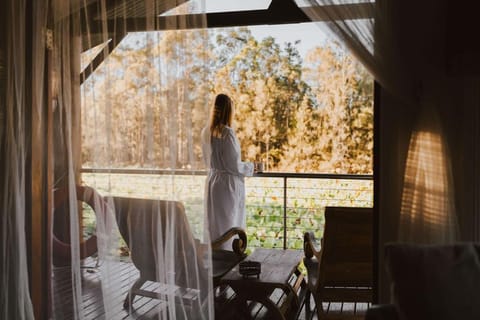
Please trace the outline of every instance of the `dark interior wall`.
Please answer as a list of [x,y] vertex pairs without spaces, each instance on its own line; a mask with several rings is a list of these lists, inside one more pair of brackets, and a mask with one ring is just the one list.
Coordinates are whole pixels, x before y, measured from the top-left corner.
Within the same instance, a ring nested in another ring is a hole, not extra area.
[[448,90],[451,94],[449,97],[450,106],[442,105],[443,118],[446,122],[445,129],[452,162],[452,168],[455,191],[455,207],[459,224],[459,240],[464,241],[479,241],[478,232],[479,200],[478,196],[479,180],[479,153],[480,149],[479,132],[479,111],[480,103],[479,94],[480,84],[479,77],[470,77],[458,76],[448,80]]
[[447,78],[445,91],[449,92],[449,104],[442,105],[442,112],[446,125],[446,131],[452,158],[452,167],[455,186],[455,206],[458,214],[460,235],[460,241],[479,241],[479,225],[480,208],[479,204],[480,170],[478,165],[480,158],[480,45],[478,38],[479,22],[475,2],[466,0],[447,0],[446,13],[446,31],[445,35],[446,55],[446,66]]
[[378,212],[379,238],[378,256],[379,262],[379,290],[378,292],[379,302],[387,302],[389,291],[384,265],[383,247],[385,243],[395,241],[397,237],[403,178],[402,174],[404,170],[412,122],[409,121],[416,115],[412,110],[408,110],[402,102],[399,102],[387,92],[382,90],[380,100],[380,120],[378,132],[379,132],[379,147],[378,158],[379,168],[375,168],[375,175],[378,180],[379,187],[376,196],[378,200],[376,203]]
[[[383,245],[397,239],[405,164],[412,129],[418,128],[419,119],[427,104],[436,110],[450,157],[455,197],[455,209],[459,222],[460,240],[477,240],[476,233],[478,205],[478,175],[479,132],[479,73],[466,73],[459,69],[454,75],[449,67],[452,58],[461,65],[468,64],[468,55],[459,56],[453,53],[463,51],[450,47],[463,44],[457,41],[448,41],[449,33],[463,16],[449,14],[449,0],[431,0],[425,1],[406,0],[402,1],[391,1],[395,14],[391,22],[394,30],[395,41],[400,51],[402,68],[407,71],[408,87],[412,95],[407,101],[382,89],[380,96],[378,151],[377,152],[379,166],[376,171],[379,187],[377,206],[379,215],[379,302],[389,302],[390,289],[383,258]],[[461,31],[474,34],[474,29]],[[427,117],[431,114],[427,111]]]
[[[6,54],[6,34],[7,28],[0,28],[0,153],[4,155],[4,144],[3,140],[5,127],[5,103],[4,99],[6,87],[5,52]],[[0,17],[1,21],[6,21],[5,12],[7,10],[0,10]],[[4,170],[4,163],[5,157],[0,157],[0,170]],[[3,181],[0,181],[0,194],[4,195],[3,190]],[[2,207],[2,203],[0,203],[0,207]]]

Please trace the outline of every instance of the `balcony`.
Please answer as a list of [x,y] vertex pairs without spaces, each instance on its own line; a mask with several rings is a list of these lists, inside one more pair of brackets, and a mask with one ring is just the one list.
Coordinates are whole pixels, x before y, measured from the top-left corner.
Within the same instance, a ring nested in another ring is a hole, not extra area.
[[[246,178],[246,192],[248,248],[252,250],[257,247],[302,249],[303,243],[303,232],[314,231],[318,237],[322,237],[324,224],[324,207],[329,206],[345,206],[368,207],[373,206],[373,177],[368,175],[307,174],[292,173],[268,172]],[[195,237],[201,238],[203,233],[203,196],[206,171],[83,168],[82,173],[82,182],[97,189],[103,195],[110,195],[149,198],[175,199],[183,202]],[[130,315],[121,307],[123,300],[134,280],[138,277],[138,273],[128,257],[115,261],[112,265],[119,277],[120,284],[116,284],[120,289],[111,297],[116,319],[129,319],[134,318],[155,319],[160,305],[157,300],[146,297],[137,298],[135,314]],[[84,315],[88,319],[105,319],[105,312],[101,285],[102,277],[98,265],[99,261],[91,257],[82,262],[82,303]],[[69,268],[60,267],[53,270],[53,292],[57,307],[53,312],[57,318],[73,319],[74,303],[71,292],[71,273]],[[363,315],[368,305],[348,303],[331,303],[323,306],[331,312],[346,315]],[[93,211],[83,210],[85,232],[92,232],[95,227],[95,219]],[[303,305],[298,320],[310,319],[312,311]],[[258,319],[262,319],[265,310],[259,306],[255,311]],[[148,283],[149,290],[157,290],[156,283]]]
[[[323,215],[325,206],[373,207],[373,177],[369,175],[321,174],[265,172],[246,179],[247,232],[249,239],[249,247],[284,248],[301,249],[303,244],[303,232],[313,230],[318,238],[323,234],[324,219]],[[102,194],[146,198],[156,198],[180,200],[184,203],[189,221],[196,237],[201,238],[203,233],[203,198],[206,171],[139,169],[119,169],[83,168],[82,178],[84,183],[95,188]],[[87,217],[86,225],[93,223],[93,217]]]

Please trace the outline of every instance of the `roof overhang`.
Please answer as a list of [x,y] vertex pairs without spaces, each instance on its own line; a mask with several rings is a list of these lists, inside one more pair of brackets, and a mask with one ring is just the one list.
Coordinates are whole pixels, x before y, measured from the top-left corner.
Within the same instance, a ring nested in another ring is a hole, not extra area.
[[[313,7],[298,7],[294,0],[272,0],[268,8],[261,10],[251,10],[231,12],[218,12],[202,14],[170,15],[161,15],[189,1],[181,0],[172,5],[170,1],[155,1],[153,8],[145,8],[145,0],[131,0],[127,2],[123,0],[89,0],[83,14],[81,14],[82,28],[83,48],[91,48],[110,39],[108,52],[112,51],[129,32],[137,32],[171,30],[205,28],[216,28],[261,25],[273,25],[312,22],[310,16],[315,17],[315,21],[327,21],[333,19],[345,19],[348,12],[348,19],[365,19],[373,17],[372,7],[371,3],[358,3],[324,6],[313,15],[307,15],[308,10],[313,10]],[[105,55],[101,52],[82,73],[82,82],[94,71],[103,60]],[[103,33],[104,29],[108,30],[108,34]],[[357,13],[353,17],[351,13]],[[178,21],[182,22],[179,27]]]

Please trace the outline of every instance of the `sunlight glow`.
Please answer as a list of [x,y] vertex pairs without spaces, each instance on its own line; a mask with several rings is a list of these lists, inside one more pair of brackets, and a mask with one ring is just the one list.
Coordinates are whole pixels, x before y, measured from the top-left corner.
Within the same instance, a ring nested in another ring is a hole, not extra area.
[[412,241],[428,243],[454,240],[455,235],[455,226],[450,193],[452,189],[443,141],[439,135],[431,132],[416,132],[412,135],[406,164],[400,221],[399,238],[404,241]]

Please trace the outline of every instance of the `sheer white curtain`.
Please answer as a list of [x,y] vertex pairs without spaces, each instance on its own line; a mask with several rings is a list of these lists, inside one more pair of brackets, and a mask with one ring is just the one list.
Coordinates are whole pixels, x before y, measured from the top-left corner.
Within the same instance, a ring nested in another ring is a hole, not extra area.
[[341,0],[296,0],[299,6],[312,21],[318,21],[317,25],[324,31],[340,41],[372,74],[379,83],[396,94],[407,95],[409,89],[405,88],[405,81],[408,77],[408,71],[395,63],[401,61],[402,57],[398,55],[397,44],[393,36],[393,32],[389,27],[395,13],[390,1],[361,0],[357,1]]
[[443,133],[438,124],[439,120],[432,121],[431,117],[438,117],[432,109],[434,107],[425,102],[425,108],[420,115],[418,128],[412,131],[405,169],[404,185],[401,206],[398,240],[405,242],[424,243],[450,243],[455,241],[458,233],[458,226],[453,204],[452,175],[451,167],[448,159],[449,151],[443,140]]
[[0,161],[1,180],[0,191],[0,279],[1,286],[0,295],[0,319],[33,319],[33,310],[29,292],[29,280],[27,267],[26,218],[26,204],[25,185],[27,145],[26,122],[25,114],[28,108],[25,95],[27,83],[25,78],[27,33],[25,22],[26,16],[26,0],[3,2],[0,17],[7,27],[0,32],[0,151],[2,155]]
[[[201,161],[199,135],[207,117],[208,90],[203,83],[206,62],[205,14],[203,1],[190,2],[177,9],[173,18],[161,17],[164,13],[181,5],[185,2],[145,0],[131,1],[79,0],[29,1],[19,0],[2,3],[1,17],[7,27],[0,31],[0,162],[2,173],[0,211],[0,319],[34,319],[31,296],[46,296],[48,292],[30,292],[28,267],[29,262],[44,266],[41,261],[28,261],[27,240],[32,244],[32,229],[43,230],[42,226],[29,224],[28,193],[46,188],[45,203],[52,199],[52,212],[39,211],[46,214],[39,221],[54,222],[44,227],[52,233],[43,237],[52,241],[41,259],[47,259],[50,251],[52,267],[44,272],[51,276],[52,297],[42,300],[50,302],[48,316],[55,319],[100,319],[137,318],[147,314],[150,318],[169,319],[213,319],[211,243],[203,232],[203,186],[194,186],[194,170]],[[127,309],[123,308],[126,292],[135,283],[139,285],[144,272],[148,281],[141,288],[159,298],[150,301],[141,295]],[[34,168],[30,159],[33,140],[43,142],[46,149],[45,167]],[[32,186],[29,171],[38,169],[52,175]],[[145,170],[125,177],[109,171],[126,167]],[[82,173],[82,167],[108,168],[100,175]],[[125,209],[117,205],[120,198],[140,205]],[[198,12],[194,19],[181,15],[192,10]],[[186,26],[195,29],[191,32],[181,31]],[[141,263],[145,261],[150,262],[144,271]]]
[[[405,109],[422,110],[418,113],[426,115],[412,121],[415,123],[407,156],[401,204],[401,214],[399,214],[398,240],[427,243],[454,241],[457,237],[457,219],[454,207],[454,191],[451,170],[451,157],[442,128],[442,124],[435,104],[440,96],[435,97],[425,89],[435,82],[428,73],[422,74],[425,70],[418,69],[418,62],[413,58],[416,48],[399,50],[397,35],[398,19],[410,19],[399,14],[395,1],[383,0],[379,1],[319,0],[306,0],[301,2],[304,12],[314,21],[320,21],[319,25],[340,40],[370,71],[381,86],[405,105]],[[408,57],[401,55],[407,51],[411,52]]]
[[[204,1],[191,2],[150,0],[122,1],[89,0],[77,1],[55,0],[51,2],[54,40],[52,55],[52,87],[54,103],[54,221],[52,231],[53,247],[53,318],[58,319],[117,319],[147,316],[157,319],[213,319],[212,263],[209,240],[203,235],[203,188],[192,186],[199,181],[193,171],[201,161],[197,139],[207,116],[208,92],[202,83],[206,70],[206,21],[204,12],[188,19],[184,14],[204,11]],[[125,298],[130,287],[138,294],[131,301]],[[194,30],[182,30],[187,26]]]

